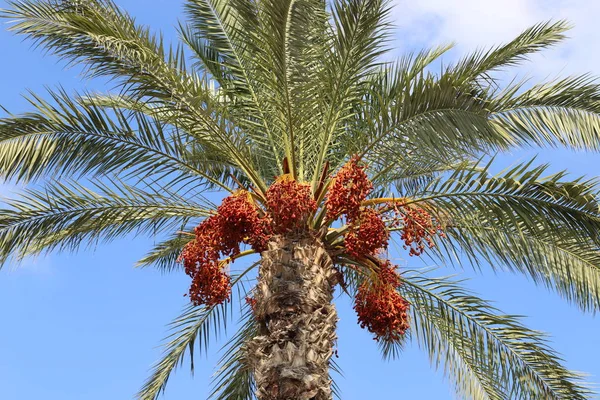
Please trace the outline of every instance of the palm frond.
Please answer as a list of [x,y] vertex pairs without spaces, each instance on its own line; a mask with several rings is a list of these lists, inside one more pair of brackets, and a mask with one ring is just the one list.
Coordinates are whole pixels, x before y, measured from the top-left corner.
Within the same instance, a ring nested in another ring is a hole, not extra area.
[[219,400],[237,399],[242,400],[250,400],[255,399],[254,390],[255,385],[243,345],[248,342],[251,338],[257,335],[258,329],[256,322],[250,311],[246,309],[242,316],[240,324],[241,326],[236,333],[223,348],[224,353],[219,362],[212,383],[213,389],[208,398]]
[[192,50],[198,61],[197,67],[201,70],[206,70],[217,82],[224,93],[238,96],[243,95],[252,90],[249,73],[246,66],[252,43],[245,35],[245,20],[256,18],[256,7],[252,2],[245,0],[189,0],[184,5],[188,23],[180,25],[180,32],[182,39]]
[[507,108],[550,107],[571,108],[596,113],[600,112],[600,84],[597,77],[589,74],[585,74],[554,80],[534,85],[529,89],[511,98],[498,109],[499,112]]
[[182,41],[186,43],[198,60],[196,65],[200,70],[205,71],[219,84],[218,91],[220,98],[227,102],[230,115],[236,122],[252,138],[254,145],[263,150],[252,153],[257,156],[255,163],[265,178],[281,174],[281,158],[284,153],[285,139],[276,134],[272,125],[273,118],[264,90],[260,90],[260,83],[255,79],[256,62],[250,54],[260,50],[253,39],[259,23],[256,7],[252,2],[245,0],[192,0],[185,3],[188,19],[188,24],[180,24],[179,30]]
[[223,107],[217,101],[207,82],[186,71],[183,48],[165,50],[164,43],[146,28],[136,25],[134,19],[120,9],[110,0],[95,0],[87,2],[79,8],[57,8],[55,2],[23,0],[10,2],[12,9],[3,11],[2,16],[16,20],[12,30],[34,40],[38,45],[43,46],[69,62],[86,64],[90,76],[107,75],[116,79],[127,95],[142,101],[151,100],[171,107],[178,117],[176,125],[185,130],[201,146],[210,146],[216,149],[239,168],[257,188],[264,189],[264,183],[254,167],[250,144],[232,122],[227,119]]
[[353,109],[363,96],[366,90],[365,83],[371,74],[375,74],[380,63],[377,58],[386,51],[384,45],[389,33],[387,18],[389,11],[387,2],[380,0],[353,0],[349,1],[334,1],[331,7],[333,28],[331,49],[325,56],[325,91],[326,95],[325,108],[322,115],[323,125],[317,138],[317,146],[314,152],[316,157],[312,163],[313,184],[316,185],[326,159],[334,166],[348,154],[341,154],[332,147],[347,130],[344,122],[354,115]]
[[483,76],[485,79],[489,79],[489,74],[499,69],[514,66],[525,60],[530,55],[555,45],[566,38],[565,33],[570,29],[570,25],[565,21],[546,22],[537,24],[527,29],[510,42],[504,45],[488,50],[480,50],[458,62],[455,66],[451,66],[448,70],[449,73],[468,79],[475,79]]
[[298,169],[294,133],[297,124],[292,118],[293,102],[291,96],[291,89],[289,65],[290,61],[289,40],[291,20],[298,3],[303,1],[289,0],[266,0],[258,5],[258,16],[261,21],[260,28],[257,34],[262,42],[264,51],[257,53],[261,56],[260,69],[270,73],[261,73],[261,83],[267,87],[271,94],[269,103],[273,111],[274,123],[277,127],[277,131],[282,140],[284,154],[289,162],[292,175],[296,178]]
[[455,162],[463,161],[467,158],[478,158],[483,154],[508,148],[514,145],[514,140],[511,136],[499,129],[489,120],[490,110],[490,103],[488,99],[477,96],[470,85],[457,82],[447,76],[438,78],[431,74],[417,74],[409,81],[402,81],[392,84],[400,87],[391,90],[387,82],[398,80],[389,71],[381,78],[371,83],[370,93],[356,109],[354,118],[346,125],[348,131],[341,143],[345,145],[342,149],[349,154],[357,153],[367,160],[381,165],[400,164],[405,159],[413,157],[428,159],[431,155]]
[[[181,169],[187,171],[194,176],[191,183],[197,186],[204,180],[208,186],[232,191],[239,183],[230,178],[234,176],[241,182],[247,183],[248,179],[237,166],[234,160],[228,159],[220,147],[210,142],[201,143],[180,129],[176,124],[178,120],[177,114],[170,107],[141,102],[124,95],[87,94],[76,100],[85,108],[100,108],[112,113],[116,113],[120,120],[125,120],[125,118],[135,121],[145,115],[154,125],[159,127],[163,137],[160,143],[164,142],[171,151],[167,156],[175,157],[182,164]],[[183,177],[179,180],[169,175],[169,179],[172,184],[177,184],[187,181]],[[151,171],[160,172],[161,168],[155,168]],[[198,181],[197,174],[204,179]],[[139,124],[132,124],[139,130]],[[135,174],[138,179],[140,174]]]
[[[244,19],[248,37],[252,40],[253,58],[252,65],[257,97],[261,103],[273,136],[277,138],[277,150],[281,153],[280,158],[287,157],[291,171],[298,179],[305,180],[306,169],[313,167],[309,160],[313,156],[314,136],[320,127],[320,108],[323,97],[319,83],[322,75],[325,49],[324,44],[328,38],[327,31],[327,16],[324,0],[301,0],[279,1],[270,0],[257,3],[256,14]],[[256,18],[255,27],[250,24]]]
[[512,225],[510,220],[502,222],[485,220],[474,213],[468,216],[454,216],[452,223],[445,229],[448,239],[440,243],[440,251],[445,257],[461,262],[454,254],[462,254],[472,266],[487,263],[493,267],[504,266],[513,271],[525,274],[535,282],[559,294],[585,311],[600,311],[600,252],[597,244],[574,237],[563,231],[562,237],[544,232],[532,234],[518,225]]
[[506,136],[513,138],[517,145],[524,146],[561,146],[569,148],[598,151],[600,147],[600,113],[572,107],[544,106],[532,106],[528,107],[508,109],[492,115],[491,120],[493,125]]
[[478,162],[469,160],[456,163],[439,158],[433,154],[429,158],[415,157],[409,157],[397,164],[392,164],[376,172],[372,180],[376,186],[388,186],[390,183],[394,185],[395,193],[400,197],[412,197],[421,191],[423,187],[430,185],[434,180],[445,174],[449,174],[458,169],[471,168],[478,169]]
[[[186,146],[179,132],[137,111],[128,113],[118,108],[108,108],[94,104],[89,96],[84,99],[78,97],[72,98],[62,91],[48,91],[54,102],[49,102],[34,94],[28,99],[36,111],[0,119],[0,174],[3,178],[26,182],[50,175],[67,177],[73,175],[80,177],[87,174],[102,174],[117,173],[139,179],[169,176],[172,181],[178,181],[202,178],[207,184],[229,190],[220,180],[220,175],[198,168],[185,160]],[[210,146],[209,151],[214,151],[217,146]]]
[[114,181],[112,185],[101,183],[92,184],[93,190],[75,182],[68,184],[56,182],[48,184],[41,189],[25,190],[20,198],[5,200],[7,208],[0,210],[0,261],[4,262],[11,256],[18,258],[54,249],[76,250],[83,243],[92,243],[98,240],[109,240],[133,232],[137,234],[150,233],[154,234],[170,230],[183,224],[192,219],[198,219],[210,215],[210,209],[205,207],[200,203],[194,203],[168,191],[156,192],[148,192],[132,187],[121,181]]
[[443,364],[447,375],[454,379],[458,396],[476,399],[587,399],[593,393],[582,384],[581,376],[564,368],[561,359],[550,347],[544,335],[524,327],[518,317],[502,314],[487,302],[465,291],[457,282],[447,278],[430,278],[420,273],[405,273],[400,291],[411,302],[412,336],[429,354],[432,364],[438,368]]
[[191,367],[193,371],[193,361],[194,347],[197,342],[201,352],[208,346],[211,331],[222,329],[227,319],[227,305],[223,304],[212,308],[188,306],[180,316],[171,323],[171,328],[174,332],[166,338],[165,350],[161,360],[153,366],[154,371],[138,394],[136,398],[140,400],[156,400],[165,389],[170,375],[177,367],[182,365],[186,353],[189,349]]
[[384,74],[380,77],[386,80],[384,87],[388,88],[384,92],[388,98],[397,98],[402,95],[408,85],[418,76],[424,74],[431,65],[434,62],[455,46],[452,44],[444,45],[422,50],[416,53],[409,53],[396,62],[391,64],[391,68],[387,67],[383,70]]
[[505,148],[508,144],[508,137],[493,127],[485,116],[473,112],[456,109],[448,109],[436,111],[430,111],[414,116],[383,132],[375,139],[362,148],[361,153],[377,176],[385,171],[392,171],[398,165],[415,160],[437,160],[447,165],[474,158],[479,154],[489,152],[496,148]]
[[430,253],[450,263],[467,263],[474,266],[491,264],[492,268],[499,265],[524,274],[576,304],[583,310],[596,311],[600,308],[600,254],[599,245],[600,213],[598,203],[598,190],[596,181],[577,180],[564,181],[565,173],[560,173],[542,178],[546,166],[531,168],[529,162],[494,176],[487,176],[488,165],[477,171],[471,167],[456,171],[449,176],[436,178],[409,202],[421,204],[436,214],[447,233],[448,240],[439,240]]
[[[225,329],[232,313],[233,301],[229,304],[225,303],[214,307],[202,307],[188,306],[181,315],[170,324],[172,332],[165,340],[163,356],[153,367],[153,372],[137,395],[138,400],[156,400],[165,389],[170,375],[184,362],[186,351],[189,351],[190,365],[193,372],[194,366],[194,347],[197,343],[199,354],[206,350],[214,335],[218,336],[221,331]],[[232,286],[238,288],[246,274],[259,264],[254,263],[232,279]]]
[[61,7],[54,1],[42,1],[21,0],[8,2],[12,9],[3,10],[1,15],[14,21],[11,30],[32,39],[35,44],[60,57],[71,64],[82,63],[86,68],[86,73],[90,76],[108,76],[118,79],[130,92],[135,89],[137,99],[149,96],[169,101],[178,94],[193,95],[201,88],[195,77],[186,73],[185,58],[181,47],[174,49],[167,49],[161,38],[151,33],[148,28],[136,25],[134,19],[124,12],[112,0],[93,0],[80,3],[78,7]]
[[164,125],[172,125],[177,123],[177,115],[171,107],[150,102],[139,101],[132,97],[122,94],[87,93],[76,100],[84,106],[111,109],[116,109],[130,111],[142,114]]
[[[165,273],[179,268],[179,264],[176,262],[184,247],[188,243],[194,238],[190,236],[179,233],[176,234],[172,235],[167,239],[156,244],[154,246],[145,256],[136,263],[136,266],[141,267],[145,267],[154,266]],[[181,229],[185,232],[188,229]]]
[[[566,173],[562,172],[543,177],[548,166],[531,167],[533,160],[527,163],[519,164],[494,176],[490,176],[488,172],[491,162],[481,168],[466,167],[458,169],[448,176],[438,178],[407,202],[429,207],[443,219],[451,221],[453,212],[463,216],[475,212],[493,222],[508,221],[529,234],[545,233],[554,234],[556,238],[567,236],[587,241],[600,242],[597,233],[600,228],[600,217],[598,205],[598,190],[596,182],[579,179],[565,182]],[[449,213],[444,215],[445,207],[448,207]]]
[[[490,50],[477,52],[439,75],[424,70],[427,64],[443,53],[444,48],[399,61],[391,68],[385,68],[370,81],[370,90],[355,109],[355,116],[346,127],[349,131],[341,142],[344,154],[360,153],[375,161],[383,154],[381,164],[388,165],[397,158],[397,154],[390,154],[388,147],[418,155],[423,150],[448,151],[445,149],[464,150],[463,159],[484,152],[517,146],[546,145],[562,145],[578,149],[597,149],[598,129],[599,87],[595,79],[587,74],[537,85],[519,94],[525,82],[510,84],[502,91],[489,74],[496,69],[516,64],[530,54],[560,41],[568,26],[563,21],[539,24],[529,29],[507,45]],[[441,124],[433,129],[431,122],[436,122],[438,117]],[[440,130],[441,125],[447,126],[448,130]]]

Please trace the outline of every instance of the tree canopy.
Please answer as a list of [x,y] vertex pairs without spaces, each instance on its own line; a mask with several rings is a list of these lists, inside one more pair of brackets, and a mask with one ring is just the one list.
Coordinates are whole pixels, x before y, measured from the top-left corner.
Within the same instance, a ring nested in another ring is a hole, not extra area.
[[[526,162],[496,174],[490,172],[495,154],[518,147],[556,147],[596,151],[600,150],[600,87],[596,78],[587,74],[533,84],[526,80],[502,83],[497,73],[508,74],[530,56],[562,41],[569,26],[565,21],[543,22],[526,30],[509,43],[474,52],[451,64],[439,60],[451,46],[426,49],[391,62],[381,61],[393,44],[388,2],[379,0],[191,0],[185,2],[185,18],[178,27],[181,42],[172,46],[109,0],[74,1],[14,0],[0,14],[11,21],[11,29],[68,64],[83,65],[85,78],[109,77],[115,89],[105,93],[69,93],[62,89],[27,94],[32,111],[0,118],[0,178],[31,186],[0,208],[0,262],[53,250],[72,250],[86,244],[115,239],[129,233],[157,235],[163,239],[138,264],[153,265],[166,271],[181,269],[176,261],[195,226],[215,213],[213,190],[228,196],[243,187],[261,200],[278,177],[286,174],[309,185],[320,207],[332,176],[354,156],[364,164],[375,189],[363,205],[375,206],[402,200],[403,207],[423,209],[443,223],[445,238],[433,237],[434,246],[423,251],[441,265],[466,264],[481,269],[508,268],[559,294],[585,312],[600,310],[600,217],[597,180],[547,173],[548,166]],[[456,279],[436,278],[417,270],[404,272],[399,292],[410,302],[411,337],[429,354],[433,364],[451,377],[460,396],[477,399],[584,399],[592,395],[579,375],[566,369],[543,335],[465,290]],[[215,329],[223,326],[229,305],[191,306],[173,322],[163,357],[138,395],[139,399],[155,399],[188,350],[199,341],[203,350]],[[244,306],[244,323],[227,345],[215,379],[213,399],[251,399],[254,387],[251,371],[244,367],[242,344],[256,333],[250,311]],[[355,293],[362,281],[352,268],[343,268],[347,293]],[[256,264],[232,279],[235,299],[243,301],[247,288],[241,282]],[[385,357],[400,357],[402,341],[380,342]],[[333,244],[343,225],[327,234]],[[358,260],[340,259],[340,265],[362,264]],[[324,216],[317,213],[313,226],[319,229]],[[392,236],[402,229],[389,227]]]

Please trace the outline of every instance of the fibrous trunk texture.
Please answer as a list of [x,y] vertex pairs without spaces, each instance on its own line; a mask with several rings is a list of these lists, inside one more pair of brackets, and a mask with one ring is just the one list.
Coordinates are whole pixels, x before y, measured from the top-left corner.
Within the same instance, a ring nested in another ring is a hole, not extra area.
[[257,390],[256,396],[261,400],[325,400],[332,399],[331,381],[329,375],[329,364],[336,338],[337,313],[332,303],[334,286],[337,282],[338,273],[334,268],[330,257],[319,240],[314,238],[293,238],[275,237],[269,244],[268,250],[263,252],[258,284],[256,288],[254,312],[260,326],[260,333],[247,344],[248,358],[252,364]]

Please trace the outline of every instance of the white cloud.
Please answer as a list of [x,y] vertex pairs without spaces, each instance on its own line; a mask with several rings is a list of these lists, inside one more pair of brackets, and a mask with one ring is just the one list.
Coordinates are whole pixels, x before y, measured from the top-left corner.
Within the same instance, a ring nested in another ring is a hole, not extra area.
[[534,62],[524,68],[537,76],[551,77],[568,74],[590,72],[600,75],[600,54],[597,50],[600,45],[600,31],[597,20],[600,13],[600,1],[596,0],[420,0],[416,1],[404,0],[396,0],[392,16],[399,29],[398,38],[402,51],[412,48],[455,42],[458,55],[482,47],[487,47],[509,41],[526,28],[538,22],[549,20],[568,19],[575,27],[568,33],[569,39],[565,43],[534,58]]
[[403,30],[408,29],[412,31],[416,27],[418,31],[432,29],[422,23],[428,21],[437,25],[434,29],[438,35],[434,39],[445,42],[455,41],[462,47],[473,48],[483,44],[495,43],[509,39],[525,27],[536,21],[535,10],[525,0],[490,0],[486,1],[476,0],[458,0],[454,1],[436,0],[428,0],[414,1],[398,0],[393,15],[396,23]]

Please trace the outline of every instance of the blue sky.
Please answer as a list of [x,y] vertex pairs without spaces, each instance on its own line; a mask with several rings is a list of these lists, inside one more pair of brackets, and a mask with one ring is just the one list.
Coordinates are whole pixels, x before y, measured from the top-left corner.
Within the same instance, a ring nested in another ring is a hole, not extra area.
[[[160,355],[159,344],[167,332],[166,324],[178,315],[187,302],[184,296],[190,280],[182,273],[164,275],[153,269],[134,269],[133,265],[153,243],[153,238],[128,238],[71,254],[58,254],[27,261],[22,266],[6,265],[0,274],[0,398],[8,400],[99,400],[132,398],[145,379],[151,365]],[[535,77],[545,77],[590,71],[600,75],[599,57],[594,49],[600,41],[593,18],[600,10],[598,3],[584,0],[539,2],[528,0],[479,1],[475,0],[424,0],[417,2],[400,2],[393,15],[398,26],[397,54],[426,45],[456,41],[458,45],[450,57],[474,48],[508,40],[530,24],[549,18],[567,18],[576,25],[569,42],[523,67],[521,71]],[[345,399],[453,399],[452,390],[440,373],[430,369],[426,354],[414,346],[408,346],[400,360],[383,362],[368,332],[360,330],[348,300],[339,299],[339,361],[345,376],[337,379]],[[472,279],[466,285],[507,313],[525,315],[528,327],[552,333],[553,345],[563,356],[570,368],[591,374],[590,381],[600,382],[597,343],[600,319],[586,315],[518,275],[488,273],[479,277],[467,270],[464,274]],[[0,50],[4,57],[0,65],[0,104],[14,112],[25,111],[28,105],[20,96],[27,88],[41,94],[46,86],[62,85],[68,89],[109,89],[101,82],[82,81],[77,69],[64,69],[62,64],[2,29],[0,33]],[[203,398],[208,393],[210,379],[218,355],[219,341],[209,353],[197,359],[194,379],[185,365],[171,379],[164,399]],[[546,150],[519,152],[501,157],[499,163],[506,165],[539,153],[539,162],[552,162],[554,170],[567,168],[576,175],[599,176],[600,155]],[[116,0],[141,22],[162,29],[170,36],[181,11],[181,1]],[[414,267],[423,266],[417,260],[409,259],[400,263]],[[10,195],[11,187],[5,186],[1,195]],[[439,275],[459,272],[442,270]]]

